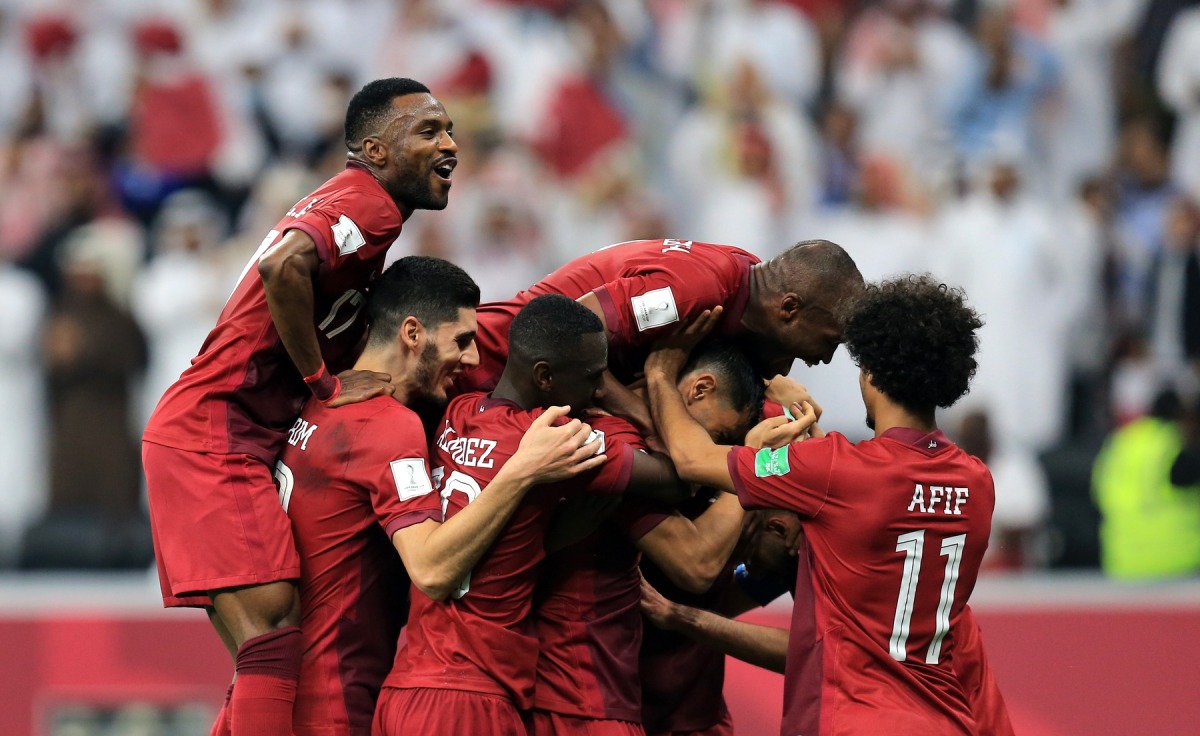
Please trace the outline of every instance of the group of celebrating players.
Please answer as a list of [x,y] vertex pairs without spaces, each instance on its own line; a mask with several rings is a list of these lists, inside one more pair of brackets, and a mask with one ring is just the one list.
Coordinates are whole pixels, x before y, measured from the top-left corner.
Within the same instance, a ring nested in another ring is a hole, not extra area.
[[[786,673],[783,734],[1004,734],[1012,732],[967,602],[987,543],[994,493],[988,470],[937,430],[934,413],[967,393],[981,322],[959,292],[922,275],[866,285],[846,251],[827,241],[801,242],[768,261],[734,247],[679,240],[622,242],[572,261],[507,302],[479,305],[479,289],[465,271],[441,259],[410,255],[383,269],[385,254],[414,210],[445,208],[457,159],[450,118],[426,87],[409,79],[371,81],[352,98],[346,114],[347,168],[294,206],[262,242],[193,364],[163,396],[145,432],[142,449],[164,605],[203,607],[236,663],[235,677],[212,734],[566,735],[733,734],[722,696],[725,653]],[[794,360],[825,363],[843,342],[860,367],[864,405],[876,438],[856,445],[818,426],[820,409],[800,385],[784,378]],[[731,618],[790,591],[794,599],[790,631],[756,626]]]

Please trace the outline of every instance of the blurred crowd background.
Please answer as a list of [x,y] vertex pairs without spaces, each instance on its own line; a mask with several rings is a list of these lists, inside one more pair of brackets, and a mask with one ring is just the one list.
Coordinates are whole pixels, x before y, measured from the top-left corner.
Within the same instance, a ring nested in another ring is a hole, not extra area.
[[[428,84],[454,118],[461,159],[447,211],[415,215],[392,254],[424,253],[453,259],[479,280],[485,300],[505,299],[572,257],[627,239],[668,237],[734,244],[767,258],[797,240],[825,237],[846,247],[868,279],[925,269],[964,289],[987,320],[973,393],[941,421],[950,436],[990,463],[998,486],[992,568],[1096,567],[1123,578],[1187,575],[1200,571],[1200,490],[1195,458],[1200,428],[1200,2],[1194,0],[510,0],[0,0],[0,568],[136,568],[152,564],[136,440],[158,397],[197,351],[254,248],[291,204],[344,166],[342,119],[349,96],[373,77],[409,76]],[[794,371],[825,407],[825,427],[865,438],[856,372],[842,350],[832,365]]]

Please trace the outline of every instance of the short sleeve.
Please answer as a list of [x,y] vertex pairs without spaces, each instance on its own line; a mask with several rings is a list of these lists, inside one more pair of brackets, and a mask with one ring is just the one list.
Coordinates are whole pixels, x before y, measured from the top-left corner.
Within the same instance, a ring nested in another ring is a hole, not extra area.
[[374,259],[387,250],[400,234],[402,222],[399,211],[392,200],[356,187],[349,187],[338,191],[326,199],[319,200],[303,211],[283,229],[300,229],[315,241],[323,274],[352,262],[365,262]]
[[622,500],[616,511],[611,515],[610,520],[630,541],[635,543],[670,517],[680,514],[667,504],[635,495],[631,495]]
[[604,312],[607,328],[612,334],[612,344],[616,347],[642,346],[692,320],[705,310],[724,303],[741,284],[741,270],[734,261],[708,262],[697,253],[673,257],[661,268],[647,269],[642,273],[610,281],[593,291]]
[[440,497],[435,490],[429,474],[428,453],[423,427],[416,415],[398,405],[391,410],[374,415],[354,439],[347,466],[347,476],[358,478],[367,487],[377,519],[389,538],[395,531],[430,519],[443,521]]
[[730,474],[742,505],[747,509],[782,509],[794,511],[806,517],[815,517],[824,505],[828,496],[833,450],[838,434],[791,444],[776,450],[736,446],[731,449],[727,458]]
[[601,415],[587,418],[595,434],[601,439],[600,451],[608,457],[607,462],[598,469],[581,478],[582,482],[573,483],[569,487],[576,492],[592,493],[600,495],[612,495],[625,493],[633,472],[634,453],[645,450],[645,442],[628,421],[617,417]]

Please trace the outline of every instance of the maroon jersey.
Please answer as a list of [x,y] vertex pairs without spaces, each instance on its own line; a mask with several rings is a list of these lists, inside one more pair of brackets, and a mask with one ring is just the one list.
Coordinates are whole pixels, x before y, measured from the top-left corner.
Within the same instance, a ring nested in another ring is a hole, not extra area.
[[267,305],[264,287],[256,268],[260,258],[291,229],[301,230],[314,240],[322,266],[314,284],[314,322],[323,357],[332,373],[351,367],[365,324],[365,289],[382,267],[386,252],[401,232],[402,216],[391,198],[364,167],[351,162],[346,169],[295,205],[265,238],[242,274],[217,323],[190,366],[164,394],[150,420],[144,435],[147,440],[181,449],[217,453],[247,453],[271,464],[280,450],[284,436],[310,394],[277,333]]
[[760,260],[755,255],[731,246],[668,239],[635,241],[609,246],[571,261],[509,301],[485,304],[479,308],[477,341],[481,363],[458,380],[460,391],[489,390],[496,385],[508,356],[508,326],[523,306],[538,296],[554,293],[577,299],[593,291],[603,309],[610,338],[610,360],[619,374],[639,371],[646,347],[662,334],[692,320],[705,310],[722,304],[725,310],[718,329],[721,334],[733,334],[737,330],[749,298],[750,268]]
[[[385,683],[386,687],[451,689],[505,696],[522,709],[531,707],[539,648],[536,629],[531,613],[535,586],[545,554],[543,548],[546,525],[559,502],[571,493],[622,494],[631,479],[635,443],[641,441],[629,423],[614,417],[593,417],[588,422],[605,436],[601,445],[609,460],[600,468],[569,483],[535,486],[527,495],[502,532],[454,594],[444,601],[434,601],[414,591],[405,645],[397,654],[394,668]],[[448,407],[433,448],[434,479],[446,504],[445,517],[451,518],[475,498],[516,451],[525,432],[543,410],[524,411],[514,403],[475,393],[456,397]]]
[[[644,630],[640,656],[640,670],[642,694],[642,720],[648,734],[703,731],[721,722],[728,712],[724,698],[725,655],[680,633],[648,625]],[[696,595],[675,585],[668,575],[646,558],[639,567],[647,582],[669,600],[705,610],[719,611],[726,592],[733,583],[735,564],[731,559],[708,591]],[[703,491],[679,506],[684,516],[694,520],[706,511],[719,492]]]
[[729,468],[744,507],[754,509],[788,508],[803,516],[809,552],[799,567],[785,677],[784,735],[863,733],[924,734],[969,734],[975,731],[971,707],[955,672],[956,632],[986,549],[995,494],[991,477],[983,463],[952,444],[940,431],[927,433],[894,428],[875,438],[855,445],[837,433],[774,450],[736,447],[728,455]]
[[433,488],[428,471],[426,437],[418,416],[391,397],[381,397],[331,410],[311,399],[291,431],[275,471],[282,499],[290,519],[301,564],[300,596],[305,647],[294,713],[296,734],[369,734],[378,691],[390,667],[407,608],[409,582],[390,537],[395,531],[431,519],[442,521],[440,498]]
[[560,714],[595,719],[641,722],[642,704],[638,673],[638,659],[642,636],[638,540],[671,516],[670,508],[633,496],[624,500],[609,520],[596,533],[548,558],[537,589],[538,604],[535,615],[540,646],[534,707]]

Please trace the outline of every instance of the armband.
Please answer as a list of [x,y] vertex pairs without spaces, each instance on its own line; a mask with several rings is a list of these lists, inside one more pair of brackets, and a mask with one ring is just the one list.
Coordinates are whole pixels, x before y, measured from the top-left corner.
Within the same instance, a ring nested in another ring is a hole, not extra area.
[[329,373],[323,361],[318,370],[313,374],[303,379],[315,398],[323,404],[327,404],[339,395],[341,390],[341,384],[337,376]]

